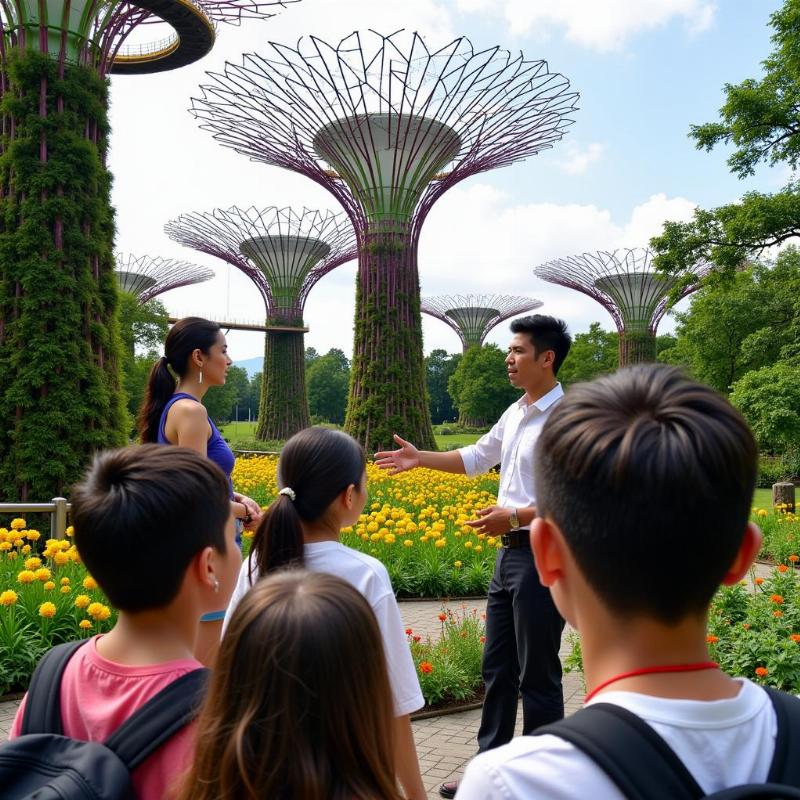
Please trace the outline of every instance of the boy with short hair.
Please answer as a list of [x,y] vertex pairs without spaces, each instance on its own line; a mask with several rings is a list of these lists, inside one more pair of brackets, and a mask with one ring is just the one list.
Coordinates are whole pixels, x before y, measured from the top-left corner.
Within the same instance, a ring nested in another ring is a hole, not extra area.
[[[71,501],[75,543],[87,568],[119,613],[118,622],[108,634],[92,637],[70,658],[61,681],[60,700],[64,735],[77,740],[102,742],[153,696],[184,674],[203,667],[193,656],[200,616],[226,603],[235,584],[241,562],[229,499],[229,486],[223,472],[209,460],[186,448],[145,445],[98,454],[82,483],[74,488]],[[169,796],[169,787],[187,765],[193,748],[192,727],[184,727],[131,773],[138,798],[158,800]],[[13,723],[10,738],[19,737],[25,708],[24,700]]]
[[[767,692],[744,678],[730,678],[709,661],[705,630],[709,603],[720,584],[732,585],[746,575],[760,547],[761,531],[748,521],[757,470],[757,446],[743,417],[716,392],[684,377],[677,369],[650,365],[634,367],[570,389],[538,439],[535,455],[539,514],[531,527],[531,543],[542,584],[549,587],[560,613],[580,632],[588,700],[613,704],[634,713],[666,741],[705,792],[766,780],[775,748],[776,714]],[[545,734],[515,739],[506,746],[478,755],[469,765],[457,796],[463,800],[499,798],[619,799],[624,795],[594,761],[563,738]]]

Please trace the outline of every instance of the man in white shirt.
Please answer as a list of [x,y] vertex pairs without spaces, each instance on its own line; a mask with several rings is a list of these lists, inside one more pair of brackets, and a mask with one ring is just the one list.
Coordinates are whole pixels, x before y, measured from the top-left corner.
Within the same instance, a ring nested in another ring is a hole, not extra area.
[[[596,701],[625,708],[649,725],[669,746],[706,794],[767,779],[775,748],[777,717],[767,693],[747,679],[729,677],[709,657],[706,625],[710,601],[720,584],[732,585],[746,575],[761,545],[761,533],[748,519],[757,470],[758,448],[742,416],[719,394],[665,366],[639,365],[573,388],[552,416],[536,448],[535,463],[539,481],[539,514],[532,526],[531,540],[541,581],[551,588],[557,607],[581,635],[588,706]],[[558,736],[547,733],[517,738],[500,748],[479,755],[467,766],[457,800],[624,800],[628,795],[584,752]],[[662,784],[638,788],[648,796],[665,796]],[[606,731],[605,750],[616,752]]]
[[[564,622],[553,603],[549,590],[541,585],[530,548],[529,528],[536,515],[536,492],[533,456],[535,443],[549,415],[564,394],[555,376],[570,348],[571,340],[563,321],[544,315],[534,315],[511,322],[512,338],[506,359],[509,381],[525,393],[475,445],[448,452],[421,451],[395,434],[400,450],[375,453],[376,464],[395,473],[420,466],[456,473],[478,474],[500,464],[500,480],[497,504],[478,512],[479,519],[466,523],[480,532],[503,537],[488,595],[486,640],[482,668],[486,691],[478,737],[479,752],[490,750],[511,741],[515,727],[518,696],[522,696],[524,733],[564,717],[562,674],[558,653]],[[458,782],[447,782],[439,789],[442,797],[454,797]]]

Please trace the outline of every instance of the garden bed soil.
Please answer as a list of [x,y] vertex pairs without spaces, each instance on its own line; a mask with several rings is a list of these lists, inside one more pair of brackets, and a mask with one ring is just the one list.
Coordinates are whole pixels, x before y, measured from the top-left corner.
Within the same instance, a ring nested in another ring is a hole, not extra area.
[[447,715],[481,708],[483,704],[485,690],[483,686],[475,692],[468,698],[461,700],[447,700],[431,705],[425,707],[419,711],[411,714],[412,721]]

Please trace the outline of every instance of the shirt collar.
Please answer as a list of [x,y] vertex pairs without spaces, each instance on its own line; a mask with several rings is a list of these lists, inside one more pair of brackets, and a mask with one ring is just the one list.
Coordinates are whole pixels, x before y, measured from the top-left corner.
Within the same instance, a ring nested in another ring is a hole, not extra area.
[[[559,381],[556,386],[529,406],[535,406],[539,412],[543,412],[546,410],[564,395],[564,391]],[[529,404],[525,402],[525,394],[517,401],[517,405],[520,409],[524,410],[528,408]]]

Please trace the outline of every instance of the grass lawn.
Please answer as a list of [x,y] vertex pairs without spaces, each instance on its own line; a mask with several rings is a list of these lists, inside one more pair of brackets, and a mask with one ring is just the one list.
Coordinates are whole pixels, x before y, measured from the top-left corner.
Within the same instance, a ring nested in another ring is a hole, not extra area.
[[770,511],[772,507],[772,492],[771,488],[756,488],[753,503],[753,508],[763,508]]

